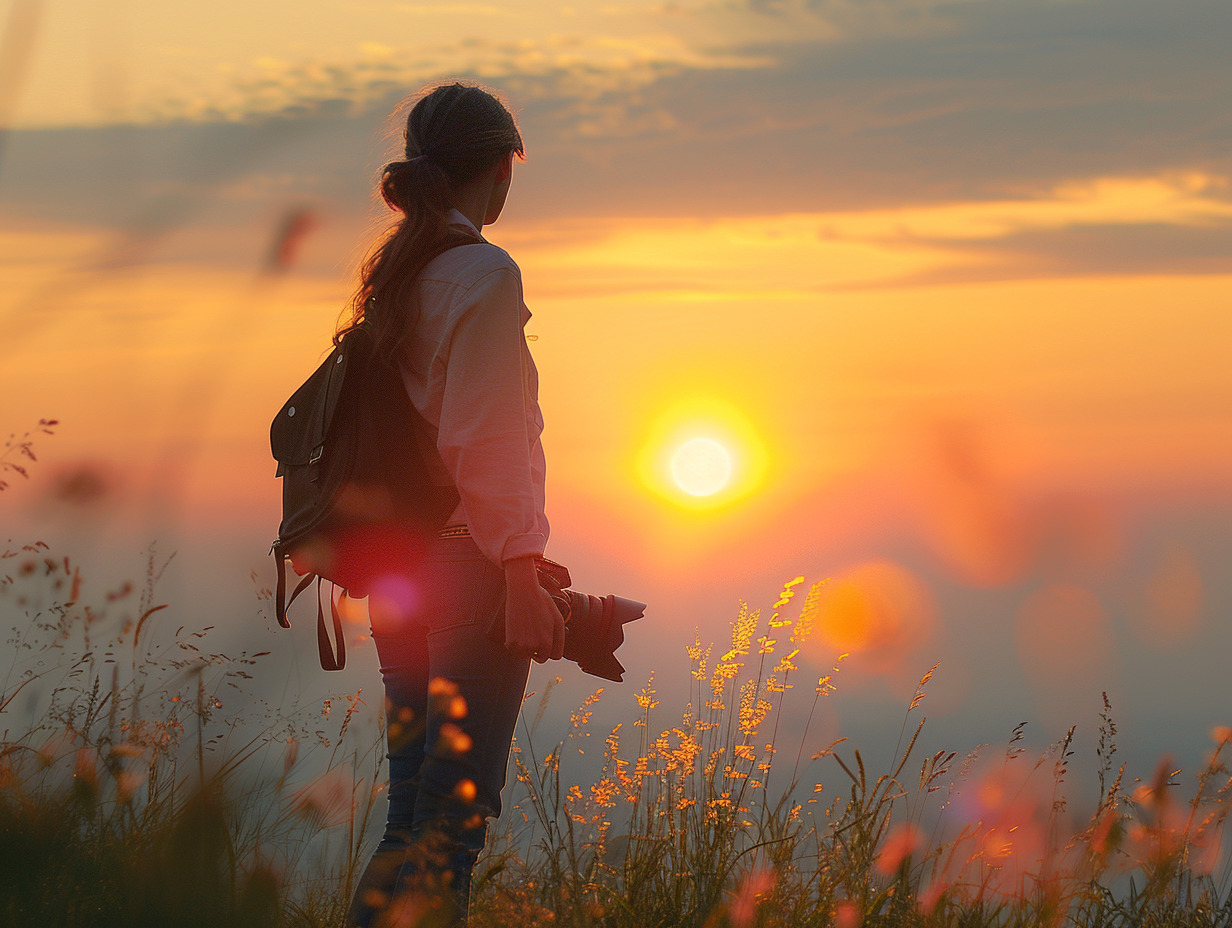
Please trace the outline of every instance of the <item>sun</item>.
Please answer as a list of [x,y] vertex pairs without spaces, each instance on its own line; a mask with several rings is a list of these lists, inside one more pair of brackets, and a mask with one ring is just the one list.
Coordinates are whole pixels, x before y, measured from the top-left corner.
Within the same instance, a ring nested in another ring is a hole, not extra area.
[[643,486],[674,507],[698,514],[723,512],[739,504],[764,485],[770,462],[765,441],[749,415],[740,405],[715,394],[689,393],[664,406],[657,396],[654,411],[647,416],[645,430],[631,463]]
[[700,497],[713,495],[728,484],[732,473],[732,463],[730,454],[720,443],[707,438],[694,438],[681,445],[674,454],[670,465],[673,478],[680,489],[691,496]]

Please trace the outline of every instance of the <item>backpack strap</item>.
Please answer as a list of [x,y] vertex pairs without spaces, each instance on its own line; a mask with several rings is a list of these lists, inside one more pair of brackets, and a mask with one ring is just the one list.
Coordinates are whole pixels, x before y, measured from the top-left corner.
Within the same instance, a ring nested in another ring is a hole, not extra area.
[[271,552],[276,558],[276,582],[275,605],[277,619],[281,627],[290,628],[288,610],[295,600],[307,587],[317,575],[311,572],[301,579],[293,591],[289,599],[286,598],[286,590],[287,556],[279,544],[275,541]]
[[345,640],[341,622],[340,604],[347,596],[347,590],[343,590],[338,602],[334,602],[332,583],[330,594],[332,623],[337,644],[336,650],[330,639],[320,598],[322,577],[310,572],[300,579],[289,598],[286,597],[286,564],[288,557],[276,544],[274,552],[277,559],[277,578],[275,600],[276,615],[280,625],[285,628],[291,628],[287,612],[297,597],[315,580],[317,584],[317,628],[318,648],[321,665],[327,671],[341,670],[345,667],[346,657]]
[[[334,600],[332,582],[329,596],[331,605],[331,615],[335,639],[337,643],[336,651],[330,641],[320,597],[322,578],[317,577],[317,632],[319,656],[322,668],[327,671],[341,670],[345,667],[346,657],[345,640],[342,627],[338,601]],[[348,594],[344,589],[339,601]]]

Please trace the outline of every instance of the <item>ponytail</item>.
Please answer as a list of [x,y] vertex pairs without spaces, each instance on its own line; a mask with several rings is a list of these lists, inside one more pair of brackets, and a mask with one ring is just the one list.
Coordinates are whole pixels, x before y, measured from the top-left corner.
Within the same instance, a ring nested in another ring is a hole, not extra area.
[[438,87],[415,103],[408,116],[406,132],[406,159],[387,163],[382,172],[379,190],[389,208],[402,214],[396,225],[360,266],[360,282],[350,302],[350,316],[334,335],[335,346],[361,325],[369,327],[379,354],[391,361],[412,330],[417,308],[414,304],[414,284],[427,263],[455,242],[459,234],[448,226],[450,188],[476,178],[509,152],[523,154],[522,140],[512,116],[501,102],[481,88],[456,83]]

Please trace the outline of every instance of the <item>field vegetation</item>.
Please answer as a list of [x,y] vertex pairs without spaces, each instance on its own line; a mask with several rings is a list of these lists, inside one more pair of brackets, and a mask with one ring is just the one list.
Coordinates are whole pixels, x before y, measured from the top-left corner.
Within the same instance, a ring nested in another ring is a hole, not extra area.
[[[903,736],[888,768],[878,773],[848,739],[820,745],[810,730],[816,709],[841,683],[844,655],[821,677],[805,677],[796,659],[814,632],[823,585],[796,577],[768,610],[742,606],[723,645],[694,641],[680,663],[689,683],[685,705],[664,706],[652,681],[636,691],[626,720],[590,738],[596,704],[614,697],[598,689],[575,710],[556,744],[542,734],[552,686],[524,705],[504,819],[494,827],[473,888],[472,925],[506,928],[520,925],[877,928],[881,926],[1143,928],[1232,926],[1232,872],[1221,840],[1232,798],[1227,756],[1232,729],[1216,728],[1205,766],[1191,777],[1164,764],[1143,780],[1133,780],[1118,760],[1115,717],[1105,697],[1094,768],[1099,800],[1080,812],[1066,798],[1076,771],[1072,730],[1037,757],[1024,750],[1021,725],[999,747],[917,754],[931,669],[904,708]],[[84,926],[336,926],[381,823],[382,755],[378,713],[355,692],[306,709],[269,704],[251,694],[254,672],[273,673],[280,657],[268,652],[227,655],[211,649],[209,628],[192,628],[158,597],[158,581],[168,561],[151,550],[145,578],[95,593],[73,560],[39,541],[0,549],[0,599],[9,658],[0,669],[0,924]],[[578,748],[602,740],[602,770],[583,784],[571,772]],[[779,730],[788,699],[811,705],[803,733]]]

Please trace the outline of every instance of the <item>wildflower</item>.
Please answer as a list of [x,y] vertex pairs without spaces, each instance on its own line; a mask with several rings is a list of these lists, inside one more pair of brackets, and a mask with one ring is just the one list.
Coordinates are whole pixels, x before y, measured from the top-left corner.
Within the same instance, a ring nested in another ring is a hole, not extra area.
[[757,698],[757,681],[749,680],[742,685],[739,712],[739,727],[744,734],[750,735],[756,732],[772,708],[772,704],[764,699]]
[[650,685],[653,681],[653,673],[647,685],[635,696],[639,707],[643,709],[651,709],[657,707],[658,701],[653,698],[657,691]]
[[[773,608],[777,610],[788,604],[795,595],[794,587],[804,582],[804,576],[798,576],[786,583],[778,599],[774,604]],[[782,622],[783,626],[790,623]],[[772,625],[774,620],[772,618]]]
[[915,710],[921,703],[925,696],[925,688],[939,666],[941,662],[936,662],[920,680],[908,710],[908,712]]
[[807,594],[799,616],[795,623],[789,640],[794,644],[799,644],[808,640],[811,636],[819,614],[822,592],[825,581],[819,581],[811,586]]
[[615,805],[615,800],[618,790],[616,785],[610,779],[605,777],[595,784],[590,787],[593,799],[598,806],[602,808],[608,808]]
[[[728,681],[734,679],[738,673],[741,665],[724,661],[720,661],[716,666],[710,680],[712,694],[717,697],[722,695]],[[719,709],[724,708],[720,703]]]
[[760,619],[760,610],[750,610],[747,603],[740,601],[740,609],[736,619],[732,625],[732,645],[730,650],[723,656],[722,661],[729,662],[737,657],[749,654],[752,637],[758,626]]
[[826,696],[838,689],[832,683],[833,676],[838,673],[841,663],[850,655],[846,652],[839,654],[830,673],[819,677],[817,686],[815,691],[817,696]]
[[799,654],[800,648],[795,648],[780,658],[774,669],[774,673],[779,674],[785,674],[794,670],[798,670],[798,666],[794,663],[794,658]]

